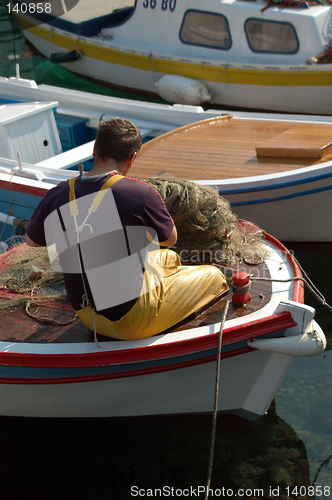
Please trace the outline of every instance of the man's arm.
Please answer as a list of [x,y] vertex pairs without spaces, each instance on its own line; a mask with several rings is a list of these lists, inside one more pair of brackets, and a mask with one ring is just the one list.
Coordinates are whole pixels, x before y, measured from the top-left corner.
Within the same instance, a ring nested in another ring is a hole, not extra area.
[[25,236],[25,240],[28,246],[33,247],[40,247],[43,245],[40,245],[31,240],[29,236],[28,236],[26,232]]
[[175,226],[175,224],[172,231],[172,232],[170,236],[167,240],[163,242],[159,242],[159,245],[162,246],[174,246],[177,241],[177,230]]
[[174,224],[171,234],[168,239],[162,242],[159,241],[155,239],[154,240],[152,236],[147,230],[146,232],[147,238],[152,242],[161,246],[174,246],[177,240],[177,231],[175,226]]

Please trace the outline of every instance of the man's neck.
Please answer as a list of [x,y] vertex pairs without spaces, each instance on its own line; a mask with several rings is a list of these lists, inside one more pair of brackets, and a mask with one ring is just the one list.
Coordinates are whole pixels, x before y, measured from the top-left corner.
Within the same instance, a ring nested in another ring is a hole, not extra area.
[[98,159],[95,159],[93,167],[90,171],[84,174],[85,177],[89,177],[106,174],[114,172],[117,172],[124,173],[120,171],[123,170],[122,165],[121,163],[113,159],[109,159],[106,161],[102,161]]

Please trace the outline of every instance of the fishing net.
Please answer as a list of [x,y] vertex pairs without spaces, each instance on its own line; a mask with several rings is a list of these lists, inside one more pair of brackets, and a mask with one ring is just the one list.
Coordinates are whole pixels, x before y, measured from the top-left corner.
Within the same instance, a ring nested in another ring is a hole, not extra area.
[[24,242],[24,238],[14,237],[6,241],[9,250],[1,256],[0,267],[0,314],[7,311],[20,307],[25,307],[28,313],[33,316],[45,320],[49,319],[45,315],[45,306],[52,303],[52,308],[57,308],[57,301],[62,304],[62,302],[67,300],[62,274],[53,270],[50,263],[47,249],[43,247],[35,248],[27,246]]
[[[195,264],[213,262],[223,265],[232,265],[243,262],[259,264],[267,255],[263,232],[256,226],[238,221],[228,202],[220,196],[215,189],[176,178],[166,174],[162,174],[145,180],[159,192],[176,225],[178,233],[178,240],[175,248],[183,263]],[[63,307],[63,301],[67,301],[62,274],[52,269],[47,249],[40,247],[36,248],[28,247],[24,242],[24,238],[15,237],[6,242],[12,249],[2,255],[0,261],[0,313],[19,307],[25,307],[28,314],[44,321],[53,321],[53,311],[58,307]],[[59,324],[66,324],[74,319],[64,322]]]
[[[332,4],[332,0],[266,0],[267,6],[260,10],[263,12],[269,8],[273,7],[286,8],[298,8],[314,6],[329,6]],[[244,0],[247,1],[249,0]]]
[[244,261],[248,263],[260,263],[268,255],[267,248],[264,242],[264,233],[258,227],[243,221],[238,221],[236,215],[231,211],[229,202],[220,196],[216,189],[177,178],[166,173],[163,173],[155,177],[144,180],[156,189],[164,200],[165,204],[175,223],[178,233],[178,239],[175,249],[180,255],[181,261],[197,262],[217,262],[227,265],[233,265]]

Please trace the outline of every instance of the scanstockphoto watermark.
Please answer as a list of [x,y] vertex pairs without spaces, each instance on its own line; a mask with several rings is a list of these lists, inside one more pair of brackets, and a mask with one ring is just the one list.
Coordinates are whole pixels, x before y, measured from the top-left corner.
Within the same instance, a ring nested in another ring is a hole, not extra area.
[[248,264],[251,265],[250,273],[253,277],[268,278],[270,277],[268,267],[258,265],[268,258],[268,255],[261,256],[255,249],[251,250],[247,248],[245,254],[240,250],[235,257],[232,255],[227,247],[216,250],[200,250],[190,249],[192,250],[183,249],[177,251],[176,247],[170,247],[177,252],[183,265],[195,265],[208,264],[217,265],[222,271],[226,272],[226,268],[234,268],[233,272],[243,271],[248,273]]
[[[130,491],[131,497],[142,498],[146,497],[151,498],[199,498],[207,495],[210,498],[241,498],[245,499],[250,498],[265,498],[265,493],[263,489],[239,489],[235,490],[231,488],[208,488],[205,486],[198,486],[194,487],[192,486],[185,488],[177,488],[165,485],[161,488],[141,488],[137,486],[132,486]],[[271,487],[269,492],[270,496],[275,496]]]
[[280,498],[281,495],[294,498],[301,497],[317,498],[318,497],[329,497],[331,493],[331,486],[325,486],[314,485],[307,486],[287,486],[283,488],[280,486],[270,486],[266,489],[260,488],[243,488],[235,489],[223,487],[214,489],[204,486],[181,488],[176,488],[169,486],[164,486],[160,488],[147,489],[136,486],[132,486],[130,491],[131,497],[135,497],[142,498],[146,497],[155,498],[179,498],[183,497],[194,498],[204,497],[215,498],[238,498],[246,500],[254,498]]
[[223,487],[214,489],[204,486],[181,488],[176,488],[166,485],[161,488],[141,488],[137,486],[131,486],[130,493],[131,497],[144,498],[144,497],[153,498],[198,498],[202,496],[212,498],[238,498],[246,500],[254,498],[280,498],[281,495],[294,498],[301,497],[317,498],[318,497],[329,497],[331,493],[331,486],[312,485],[308,486],[287,486],[282,488],[281,486],[270,486],[266,489],[260,488],[243,488],[235,489]]
[[49,22],[66,14],[79,5],[79,0],[63,0],[41,1],[3,0],[4,5],[9,15],[16,15],[29,21],[31,25],[26,27],[28,30],[34,27],[34,26]]

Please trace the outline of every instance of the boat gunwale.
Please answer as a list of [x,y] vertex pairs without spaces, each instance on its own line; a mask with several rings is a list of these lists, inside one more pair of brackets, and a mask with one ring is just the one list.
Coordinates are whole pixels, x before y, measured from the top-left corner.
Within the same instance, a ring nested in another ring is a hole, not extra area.
[[[218,331],[211,334],[179,340],[175,340],[168,343],[154,344],[118,350],[107,350],[100,352],[69,354],[49,354],[0,352],[0,365],[20,367],[41,368],[80,368],[131,365],[148,361],[171,360],[179,357],[197,354],[216,349],[218,342]],[[230,345],[260,337],[296,326],[289,311],[283,311],[269,316],[248,322],[243,325],[237,325],[224,329],[224,345]],[[248,347],[248,351],[253,350]]]
[[[203,179],[199,180],[191,179],[192,182],[198,182],[203,185],[217,186],[221,194],[234,194],[255,192],[272,190],[295,186],[301,184],[307,184],[332,177],[332,159],[328,161],[306,167],[267,174],[234,178],[210,179]],[[44,181],[36,180],[0,171],[0,188],[39,196],[43,196],[55,185]],[[64,170],[58,170],[54,169],[54,173],[59,174],[65,174]],[[307,175],[318,170],[321,173],[308,177]],[[79,175],[78,171],[72,170],[72,176]],[[34,165],[28,165],[28,169],[34,170]],[[64,176],[63,180],[58,181],[63,182],[69,178]],[[13,166],[17,166],[17,162],[13,161]],[[284,182],[278,180],[287,177]],[[236,186],[241,184],[241,188]],[[225,184],[228,188],[223,188]]]
[[[307,184],[332,177],[332,163],[331,154],[329,159],[316,161],[307,166],[300,166],[286,170],[272,172],[264,174],[234,177],[229,177],[218,179],[189,179],[190,181],[206,185],[218,187],[221,195],[226,194],[234,194],[256,192],[295,186],[302,184]],[[158,136],[143,144],[140,152],[137,158],[144,164],[144,154],[151,155],[154,148],[169,140],[180,135],[184,135],[188,131],[198,128],[204,128],[223,122],[232,121],[242,123],[248,122],[250,127],[250,123],[258,121],[269,123],[275,121],[265,117],[235,117],[231,111],[230,113],[219,116],[208,118],[182,126]],[[331,122],[327,121],[314,123],[319,126],[330,125],[332,134],[332,126]],[[285,123],[292,123],[292,120],[284,119]],[[305,123],[311,124],[313,122],[310,121]],[[241,188],[236,186],[241,184]]]
[[[76,375],[73,373],[69,376],[65,375],[57,377],[48,376],[45,371],[45,378],[35,377],[24,378],[11,376],[5,377],[0,377],[0,384],[23,384],[27,385],[42,384],[79,383],[85,382],[98,381],[161,373],[173,370],[188,368],[199,365],[216,361],[216,356],[218,340],[214,336],[215,342],[205,349],[197,351],[190,351],[175,355],[164,357],[138,359],[132,362],[124,361],[120,363],[115,363],[100,365],[94,363],[88,364],[70,364],[67,366],[47,363],[47,365],[21,364],[16,363],[12,365],[6,363],[5,366],[10,368],[52,370],[67,370],[99,368],[115,369],[120,367],[129,368],[133,367],[133,369],[115,372],[91,374],[85,374]],[[291,316],[290,312],[284,311],[277,317],[273,315],[265,319],[272,321],[268,328],[265,335],[277,332],[283,333],[286,329],[296,325]],[[248,344],[222,353],[220,358],[224,359],[234,357],[252,352],[257,352],[256,348],[251,348]],[[254,337],[250,336],[247,338],[241,339],[242,343],[252,339]],[[255,334],[255,339],[264,336],[264,332],[260,335]],[[149,366],[143,367],[146,362]],[[130,357],[132,357],[132,351],[130,351]],[[275,323],[272,329],[269,328]]]

